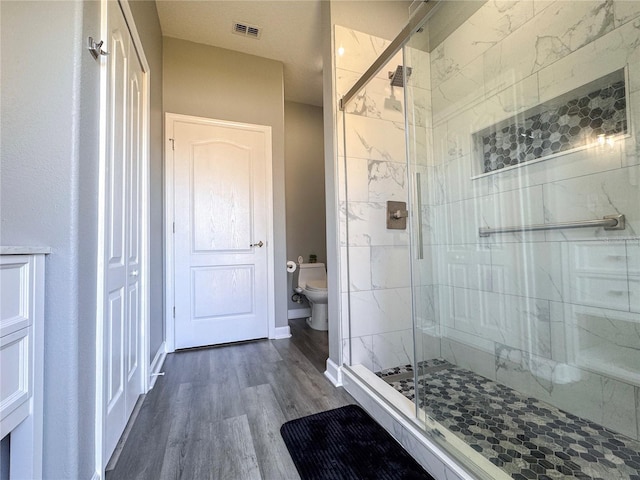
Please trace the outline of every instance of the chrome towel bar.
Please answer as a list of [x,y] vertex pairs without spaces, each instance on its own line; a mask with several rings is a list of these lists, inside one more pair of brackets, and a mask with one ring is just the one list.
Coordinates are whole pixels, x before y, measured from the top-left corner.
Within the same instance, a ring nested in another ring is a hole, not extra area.
[[552,230],[592,227],[604,227],[605,230],[625,230],[625,215],[619,214],[606,216],[598,220],[588,220],[571,222],[567,222],[544,224],[539,224],[524,226],[505,227],[497,228],[485,227],[479,228],[479,237],[487,237],[492,234],[503,233],[525,232],[529,231]]

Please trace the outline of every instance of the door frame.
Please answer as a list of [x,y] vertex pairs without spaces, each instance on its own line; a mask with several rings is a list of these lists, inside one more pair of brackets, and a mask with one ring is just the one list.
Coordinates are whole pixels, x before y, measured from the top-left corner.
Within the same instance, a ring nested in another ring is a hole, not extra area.
[[165,234],[164,238],[165,246],[165,327],[166,352],[175,352],[175,278],[174,205],[175,198],[174,181],[174,160],[172,140],[173,132],[172,126],[174,121],[178,120],[216,126],[230,127],[261,132],[265,134],[265,181],[267,201],[267,228],[266,237],[267,259],[267,308],[268,334],[270,339],[276,338],[275,313],[274,260],[273,208],[272,139],[272,126],[236,122],[165,112],[164,151],[165,177],[164,182],[165,212]]
[[[104,339],[107,335],[104,314],[106,264],[104,260],[105,255],[106,193],[107,137],[109,118],[108,91],[109,81],[107,67],[107,57],[101,56],[98,61],[100,62],[100,90],[99,105],[100,115],[98,193],[97,284],[96,313],[96,346],[95,433],[94,461],[95,467],[93,479],[104,479],[106,462],[104,449],[106,430],[106,405]],[[140,273],[141,302],[140,307],[140,367],[143,393],[148,392],[150,384],[149,343],[149,240],[150,218],[149,191],[150,113],[150,70],[134,20],[128,0],[100,0],[101,13],[100,34],[102,39],[108,39],[108,4],[119,5],[130,32],[132,41],[143,71],[142,143],[141,167],[141,200],[140,204],[142,221],[140,235],[141,250]]]

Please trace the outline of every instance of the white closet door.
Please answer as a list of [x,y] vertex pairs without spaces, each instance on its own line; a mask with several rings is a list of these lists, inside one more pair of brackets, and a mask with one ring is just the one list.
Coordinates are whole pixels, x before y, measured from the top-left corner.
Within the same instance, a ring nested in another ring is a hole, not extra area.
[[110,458],[131,414],[138,396],[142,393],[141,360],[141,294],[140,282],[141,262],[141,246],[140,237],[143,218],[141,210],[141,157],[143,153],[143,70],[135,50],[125,19],[117,2],[108,2],[109,37],[108,42],[108,102],[109,116],[106,175],[105,250],[106,288],[104,304],[106,333],[104,341],[106,417],[105,462]]

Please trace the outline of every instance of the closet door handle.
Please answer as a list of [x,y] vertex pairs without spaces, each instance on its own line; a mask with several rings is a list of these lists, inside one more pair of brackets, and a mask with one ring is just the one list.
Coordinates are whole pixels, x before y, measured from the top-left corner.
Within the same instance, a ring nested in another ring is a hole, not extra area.
[[259,243],[254,243],[250,244],[250,247],[255,247],[253,246],[261,247],[265,244],[261,241],[257,242]]

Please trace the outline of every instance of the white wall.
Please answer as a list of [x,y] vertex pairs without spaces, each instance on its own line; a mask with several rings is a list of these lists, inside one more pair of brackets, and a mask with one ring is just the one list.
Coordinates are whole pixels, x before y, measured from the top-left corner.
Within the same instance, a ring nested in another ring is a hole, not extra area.
[[46,478],[91,478],[93,471],[95,367],[94,363],[95,327],[97,209],[98,123],[99,67],[84,47],[88,35],[96,36],[100,31],[99,3],[74,1],[44,2],[3,2],[0,6],[2,122],[0,128],[0,196],[1,214],[0,245],[47,245],[53,249],[46,262],[45,325],[44,474]]
[[274,233],[275,314],[277,327],[287,326],[287,303],[288,293],[286,272],[285,183],[283,64],[277,61],[168,37],[164,37],[164,72],[163,107],[166,112],[272,126]]
[[336,119],[337,105],[335,99],[335,62],[334,58],[332,8],[335,2],[321,2],[322,14],[322,45],[323,67],[323,118],[324,140],[325,187],[326,217],[328,306],[328,328],[329,358],[326,364],[333,363],[334,367],[342,364],[341,330],[340,279],[340,255],[338,235],[337,173],[335,160],[337,128]]

